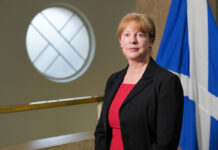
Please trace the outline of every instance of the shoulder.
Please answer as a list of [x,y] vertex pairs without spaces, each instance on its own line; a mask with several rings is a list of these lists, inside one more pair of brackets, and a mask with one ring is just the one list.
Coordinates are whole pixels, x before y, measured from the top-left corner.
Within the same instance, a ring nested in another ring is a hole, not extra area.
[[123,69],[121,70],[116,72],[110,75],[107,81],[107,82],[115,80],[116,78],[120,76],[122,72],[124,72],[125,69]]
[[156,65],[155,73],[154,77],[156,81],[157,80],[160,84],[160,82],[163,83],[172,81],[176,82],[180,82],[180,81],[179,77],[175,74],[162,67],[157,64]]
[[121,78],[125,75],[127,68],[126,66],[125,68],[114,73],[110,75],[108,79],[107,78],[106,88],[113,85],[114,81],[118,78]]
[[183,90],[181,82],[179,77],[175,74],[162,67],[158,65],[157,66],[155,71],[154,80],[155,91],[160,94],[160,93],[164,94],[163,93],[167,94],[167,93],[171,95],[175,94],[181,98],[182,100],[183,98]]
[[125,75],[126,71],[127,71],[128,65],[126,67],[110,75],[107,81],[108,82],[115,80],[115,79],[124,75]]

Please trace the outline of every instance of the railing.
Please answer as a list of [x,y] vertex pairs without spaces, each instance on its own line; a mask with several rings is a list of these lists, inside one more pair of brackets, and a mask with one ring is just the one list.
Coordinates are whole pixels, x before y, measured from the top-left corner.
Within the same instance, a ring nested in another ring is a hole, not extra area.
[[45,138],[36,140],[30,141],[23,143],[12,145],[4,146],[0,146],[0,150],[45,150],[58,149],[56,150],[65,149],[74,149],[75,146],[77,148],[75,149],[80,149],[93,150],[94,148],[94,134],[91,130],[90,132],[85,132],[75,133],[64,135],[52,137]]
[[52,100],[46,101],[32,102],[28,104],[21,105],[9,106],[1,106],[0,109],[0,114],[3,114],[16,112],[27,111],[40,109],[51,108],[66,106],[74,105],[79,104],[85,104],[90,103],[99,102],[103,101],[103,96],[96,96],[92,97],[91,96],[87,97],[83,97],[73,98],[66,99]]

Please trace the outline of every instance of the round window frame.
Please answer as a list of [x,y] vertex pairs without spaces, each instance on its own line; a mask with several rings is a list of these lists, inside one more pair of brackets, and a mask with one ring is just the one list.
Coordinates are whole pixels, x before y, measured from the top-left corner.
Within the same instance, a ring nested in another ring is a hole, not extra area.
[[89,47],[88,54],[87,58],[80,69],[76,71],[73,75],[63,78],[57,78],[44,74],[38,70],[34,64],[33,64],[31,59],[30,58],[27,47],[27,34],[29,27],[30,26],[28,26],[26,34],[26,48],[27,54],[31,63],[37,71],[38,72],[44,77],[51,81],[55,82],[60,83],[70,82],[75,80],[81,77],[87,71],[91,64],[94,58],[96,47],[96,42],[95,37],[94,30],[90,22],[83,12],[79,9],[76,7],[66,3],[61,3],[57,2],[49,5],[47,7],[43,8],[32,18],[31,23],[35,16],[36,16],[41,12],[46,9],[49,8],[57,7],[67,9],[78,16],[83,23],[87,31],[89,39]]

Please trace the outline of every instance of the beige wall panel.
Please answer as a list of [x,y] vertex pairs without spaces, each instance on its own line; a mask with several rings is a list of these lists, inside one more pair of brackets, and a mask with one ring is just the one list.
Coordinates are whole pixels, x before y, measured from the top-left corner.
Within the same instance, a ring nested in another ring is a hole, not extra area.
[[[218,2],[216,2],[216,22],[218,22]],[[217,23],[218,24],[218,23]]]
[[[162,36],[165,26],[166,20],[168,15],[169,7],[170,9],[171,0],[136,0],[136,8],[137,12],[144,13],[152,17],[155,23],[156,27],[156,40],[153,49],[153,55],[155,59],[157,52],[158,51]],[[214,17],[216,20],[217,23],[218,21],[218,5],[217,0],[208,0],[209,3],[213,13]]]
[[156,57],[157,52],[159,48],[160,43],[164,29],[166,20],[167,18],[168,13],[171,1],[171,0],[136,0],[136,8],[137,12],[144,13],[150,16],[154,20],[156,27],[156,40],[153,47],[153,56]]
[[216,15],[217,9],[217,0],[208,0],[208,2],[213,13],[215,19],[217,20],[217,13]]
[[[34,101],[58,99],[85,96],[103,95],[105,83],[110,74],[122,68],[126,65],[125,59],[122,55],[116,36],[116,32],[119,21],[127,12],[135,11],[135,1],[129,0],[125,0],[125,8],[123,1],[111,0],[109,1],[95,0],[12,0],[0,0],[0,66],[1,70],[0,79],[0,106],[7,105],[25,104]],[[52,5],[57,2],[66,3],[78,8],[84,13],[91,23],[95,33],[96,41],[96,52],[92,63],[86,73],[76,80],[68,83],[57,83],[49,81],[44,77],[34,68],[29,59],[27,54],[25,41],[27,28],[33,17],[42,10]],[[67,134],[86,131],[93,131],[97,122],[97,103],[95,104],[86,104],[82,105],[32,111],[0,115],[0,146],[21,143],[26,141]]]

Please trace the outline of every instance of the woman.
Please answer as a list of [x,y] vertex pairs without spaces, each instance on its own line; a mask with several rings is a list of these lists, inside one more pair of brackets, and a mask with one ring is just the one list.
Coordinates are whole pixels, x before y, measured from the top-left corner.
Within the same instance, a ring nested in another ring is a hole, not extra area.
[[124,69],[112,75],[108,80],[106,85],[103,105],[100,118],[97,125],[95,133],[95,150],[165,150],[176,150],[178,146],[179,142],[183,110],[183,104],[184,100],[182,87],[179,78],[175,75],[159,66],[155,62],[151,57],[151,52],[155,37],[155,27],[153,21],[145,15],[136,13],[129,13],[121,21],[118,28],[118,35],[121,48],[124,55],[128,61],[128,66]]

